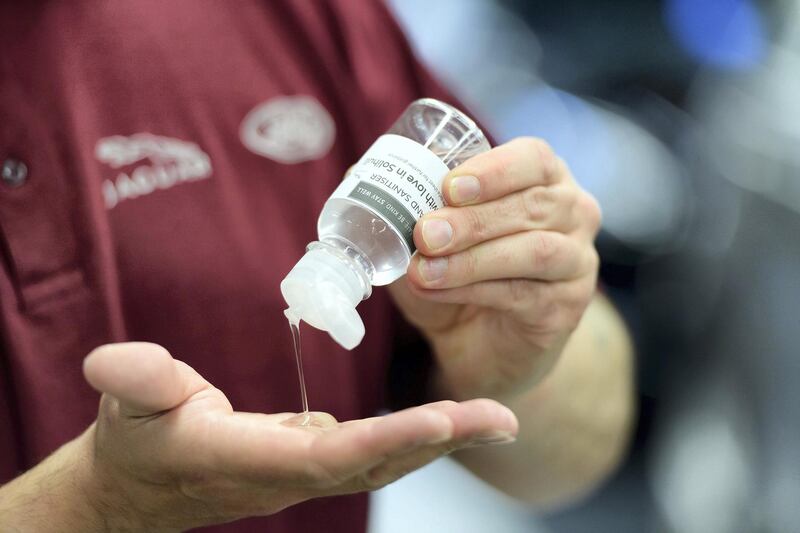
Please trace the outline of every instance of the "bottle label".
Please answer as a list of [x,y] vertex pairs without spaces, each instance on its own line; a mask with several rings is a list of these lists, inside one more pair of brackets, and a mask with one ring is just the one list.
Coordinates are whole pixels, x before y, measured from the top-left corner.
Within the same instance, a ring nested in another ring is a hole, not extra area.
[[402,235],[410,250],[414,253],[413,232],[417,220],[426,213],[444,206],[441,184],[449,169],[440,158],[427,148],[408,138],[393,134],[385,134],[378,138],[362,157],[350,170],[330,198],[349,198],[369,207],[376,212]]

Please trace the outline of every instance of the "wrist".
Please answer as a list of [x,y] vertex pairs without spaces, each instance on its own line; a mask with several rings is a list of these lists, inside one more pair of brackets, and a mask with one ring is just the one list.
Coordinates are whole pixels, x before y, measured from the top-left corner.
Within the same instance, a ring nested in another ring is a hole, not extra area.
[[91,517],[91,521],[97,526],[97,531],[114,531],[122,533],[128,533],[148,531],[163,531],[155,528],[142,518],[141,514],[129,497],[123,478],[115,473],[96,456],[96,424],[92,424],[82,435],[69,444],[74,447],[70,473],[75,489],[71,495],[80,500],[80,504],[84,509],[84,516]]
[[429,382],[429,391],[430,401],[445,399],[452,399],[458,401],[463,401],[478,398],[487,398],[495,400],[510,407],[521,400],[547,387],[547,376],[533,378],[493,379],[489,373],[483,373],[475,372],[474,377],[480,374],[484,377],[477,377],[473,379],[462,372],[454,371],[450,372],[447,368],[435,367]]
[[113,495],[104,493],[100,488],[102,484],[96,476],[91,449],[93,426],[80,436],[64,445],[34,468],[0,488],[0,529],[12,531],[35,531],[43,533],[67,531],[99,532],[110,531],[143,531],[130,522],[130,527],[116,527],[116,518],[105,509],[101,502],[109,500]]
[[445,355],[455,353],[451,346],[439,346],[433,341],[434,351],[438,363],[430,380],[429,390],[434,397],[453,399],[461,401],[476,398],[490,398],[509,406],[544,387],[555,365],[564,349],[568,335],[546,348],[542,348],[530,345],[514,346],[504,353],[485,354],[470,357]]
[[79,459],[81,466],[77,475],[84,496],[93,513],[98,516],[102,524],[102,531],[113,531],[121,533],[172,533],[182,531],[188,528],[189,524],[177,524],[167,512],[161,513],[164,509],[173,506],[160,504],[175,499],[164,493],[164,487],[150,486],[136,479],[134,475],[115,465],[113,461],[99,453],[96,441],[97,424],[93,424],[78,440],[80,444]]

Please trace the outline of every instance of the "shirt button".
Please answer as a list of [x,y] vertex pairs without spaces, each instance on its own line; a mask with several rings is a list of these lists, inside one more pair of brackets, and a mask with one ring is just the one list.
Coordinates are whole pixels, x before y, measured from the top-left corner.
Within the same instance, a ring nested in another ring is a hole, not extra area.
[[28,174],[28,169],[26,163],[14,158],[8,158],[3,162],[0,177],[5,184],[10,187],[20,187],[26,182]]

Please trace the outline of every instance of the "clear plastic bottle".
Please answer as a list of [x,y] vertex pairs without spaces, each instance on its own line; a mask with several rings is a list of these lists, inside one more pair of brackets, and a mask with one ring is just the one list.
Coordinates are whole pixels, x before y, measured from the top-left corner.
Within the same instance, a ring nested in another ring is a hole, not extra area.
[[387,285],[404,275],[414,252],[413,227],[421,216],[444,205],[441,184],[448,171],[469,158],[490,148],[485,136],[471,119],[455,108],[438,100],[426,98],[412,102],[389,131],[380,137],[351,169],[323,207],[318,222],[318,240],[309,244],[306,253],[281,283],[281,291],[288,305],[287,316],[293,321],[302,320],[319,329],[327,331],[342,346],[351,350],[364,336],[364,325],[355,308],[359,302],[370,296],[372,286]]

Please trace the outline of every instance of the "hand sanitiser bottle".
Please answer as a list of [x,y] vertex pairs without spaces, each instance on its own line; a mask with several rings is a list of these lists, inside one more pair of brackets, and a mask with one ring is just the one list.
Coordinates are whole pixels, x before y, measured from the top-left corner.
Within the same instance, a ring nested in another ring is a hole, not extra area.
[[365,333],[364,325],[356,309],[358,303],[369,297],[373,286],[387,285],[405,274],[414,251],[413,232],[416,222],[422,215],[444,206],[441,184],[448,171],[472,156],[489,150],[490,146],[483,133],[469,117],[453,107],[438,100],[426,98],[412,102],[387,133],[378,138],[348,173],[325,204],[318,220],[318,240],[309,244],[306,252],[281,283],[281,290],[288,307],[286,313],[291,322],[302,320],[314,327],[326,331],[343,347],[351,349],[359,344]]

